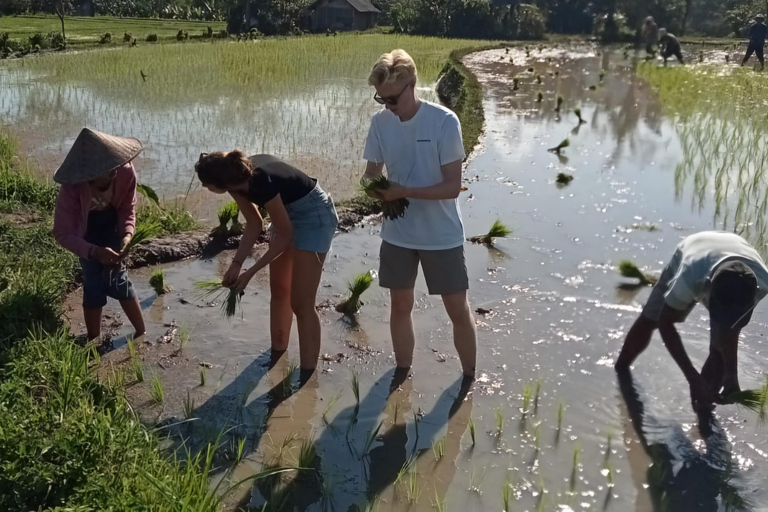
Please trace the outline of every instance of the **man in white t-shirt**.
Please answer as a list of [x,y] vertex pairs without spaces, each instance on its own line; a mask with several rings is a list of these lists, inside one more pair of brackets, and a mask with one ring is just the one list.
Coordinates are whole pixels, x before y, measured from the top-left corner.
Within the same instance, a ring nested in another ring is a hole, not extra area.
[[410,203],[405,216],[394,220],[384,219],[381,235],[383,240],[380,255],[380,285],[390,290],[391,300],[390,326],[397,366],[403,368],[411,367],[415,340],[412,316],[415,283],[420,262],[430,295],[441,295],[447,312],[453,324],[454,342],[466,377],[475,377],[476,341],[475,322],[470,309],[467,296],[469,285],[464,253],[464,231],[457,200],[461,187],[462,163],[465,157],[459,120],[453,112],[439,105],[420,100],[416,95],[417,70],[413,59],[402,49],[380,56],[370,75],[368,83],[376,89],[375,100],[386,107],[373,117],[364,153],[367,164],[364,178],[371,179],[381,176],[385,166],[390,186],[371,195],[386,202],[406,197]]
[[[709,231],[691,235],[682,241],[654,288],[642,313],[628,333],[616,365],[617,371],[626,371],[634,361],[648,346],[654,331],[658,328],[665,345],[689,381],[693,410],[709,410],[720,394],[726,398],[731,394],[740,390],[737,372],[737,353],[740,330],[748,324],[754,308],[768,293],[768,270],[756,250],[738,235],[725,232]],[[683,322],[698,302],[702,302],[710,311],[710,353],[700,373],[693,367],[674,324]]]

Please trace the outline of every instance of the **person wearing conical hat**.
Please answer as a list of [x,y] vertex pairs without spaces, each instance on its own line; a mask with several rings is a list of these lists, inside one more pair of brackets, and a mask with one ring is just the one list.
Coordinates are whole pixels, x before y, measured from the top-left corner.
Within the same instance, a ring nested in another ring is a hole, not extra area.
[[761,65],[761,70],[764,70],[764,49],[766,38],[768,35],[768,26],[765,25],[765,16],[762,14],[755,16],[755,23],[751,25],[749,31],[750,39],[749,44],[741,65],[744,66],[754,52],[756,55]]
[[106,304],[108,296],[118,301],[139,337],[146,332],[138,298],[122,263],[124,249],[132,237],[135,227],[135,208],[136,176],[132,161],[143,149],[139,139],[116,137],[84,127],[62,164],[55,173],[54,180],[61,185],[58,195],[54,218],[53,234],[58,244],[78,256],[82,265],[83,295],[83,307],[88,339],[100,337],[102,309]]

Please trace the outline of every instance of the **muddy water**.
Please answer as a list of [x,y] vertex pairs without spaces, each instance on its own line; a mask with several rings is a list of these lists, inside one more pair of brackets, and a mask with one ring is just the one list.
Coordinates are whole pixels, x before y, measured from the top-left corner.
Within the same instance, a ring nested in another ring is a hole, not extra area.
[[[23,69],[0,68],[0,127],[10,128],[23,142],[22,155],[34,159],[38,167],[51,176],[60,163],[82,127],[86,125],[109,133],[141,135],[145,150],[136,161],[140,181],[152,187],[167,201],[187,199],[191,189],[192,195],[186,205],[199,217],[211,217],[216,203],[214,195],[196,193],[199,189],[197,182],[191,180],[193,166],[201,151],[223,151],[240,148],[248,154],[265,153],[280,155],[320,180],[326,190],[339,199],[356,193],[360,162],[371,115],[380,108],[372,99],[372,94],[364,79],[355,80],[341,79],[299,88],[286,88],[279,96],[255,98],[245,93],[241,98],[224,96],[218,97],[206,88],[187,90],[171,103],[160,102],[155,98],[133,97],[124,91],[105,92],[89,85],[63,82],[53,77]],[[425,97],[437,101],[433,88],[427,84],[421,90]]]
[[[362,510],[370,500],[384,510],[468,510],[503,510],[502,488],[509,484],[512,510],[724,511],[739,498],[753,504],[752,510],[768,510],[768,442],[754,415],[731,406],[719,407],[709,428],[701,429],[689,406],[687,384],[657,337],[635,365],[632,380],[618,382],[612,367],[624,336],[651,290],[619,291],[615,264],[622,258],[658,272],[683,236],[717,226],[713,211],[692,206],[693,183],[675,183],[674,170],[683,152],[675,128],[650,89],[633,75],[634,62],[619,53],[586,48],[579,50],[511,51],[497,50],[471,55],[466,61],[484,83],[487,126],[483,150],[469,163],[461,206],[468,235],[482,233],[498,217],[515,230],[511,238],[497,241],[496,249],[467,244],[472,304],[491,312],[479,317],[479,379],[468,393],[462,388],[449,325],[437,298],[427,296],[424,281],[418,281],[415,320],[418,338],[413,374],[405,380],[393,374],[385,293],[375,285],[369,292],[357,326],[351,326],[331,309],[321,309],[326,359],[315,377],[302,384],[288,362],[297,360],[295,333],[288,356],[273,364],[269,361],[268,286],[265,276],[252,284],[243,300],[244,317],[228,321],[195,297],[193,282],[223,273],[230,255],[169,266],[165,272],[175,292],[160,299],[149,310],[151,328],[158,336],[172,319],[186,326],[192,335],[184,353],[210,364],[206,385],[201,387],[198,366],[163,373],[171,392],[160,416],[182,418],[182,398],[188,390],[197,407],[194,420],[176,433],[196,443],[215,437],[222,427],[233,428],[229,435],[246,440],[234,481],[268,465],[296,463],[302,440],[309,439],[317,454],[307,463],[318,472],[286,477],[278,488],[263,483],[243,492],[241,504],[286,503],[286,510]],[[378,227],[371,225],[337,237],[325,268],[319,301],[336,301],[353,275],[377,267]],[[766,313],[761,305],[743,335],[740,353],[741,384],[746,389],[763,382]],[[693,361],[700,366],[709,349],[707,312],[698,307],[680,330]],[[540,395],[522,414],[524,388],[528,383],[534,396],[539,381]],[[547,150],[567,137],[571,145],[558,157]],[[568,187],[554,184],[558,171],[576,177]],[[136,279],[141,296],[152,296],[140,274]],[[359,403],[353,391],[352,374],[359,378]],[[579,126],[573,108],[580,107],[586,123]],[[558,94],[565,99],[559,116],[554,110]],[[513,92],[513,76],[520,77],[520,90]],[[410,469],[398,480],[400,469],[411,460]]]

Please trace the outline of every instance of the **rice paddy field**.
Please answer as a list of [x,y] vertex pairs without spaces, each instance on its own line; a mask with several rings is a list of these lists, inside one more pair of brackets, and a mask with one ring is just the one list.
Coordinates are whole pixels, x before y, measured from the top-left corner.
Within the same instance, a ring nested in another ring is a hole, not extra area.
[[[210,472],[222,489],[272,468],[299,468],[244,483],[226,496],[225,509],[325,511],[491,510],[504,511],[768,511],[768,441],[758,415],[735,405],[718,406],[712,418],[698,418],[690,409],[687,383],[657,336],[629,374],[618,378],[612,367],[624,337],[651,290],[619,275],[621,261],[633,261],[643,274],[658,274],[683,236],[707,229],[737,230],[765,253],[763,147],[758,128],[765,121],[762,76],[726,63],[722,50],[684,47],[692,66],[663,68],[630,50],[583,45],[503,48],[472,53],[463,60],[483,84],[487,134],[467,166],[460,201],[467,237],[486,235],[498,219],[512,232],[497,230],[492,243],[466,244],[471,300],[478,322],[478,379],[470,386],[461,380],[450,325],[439,301],[419,278],[414,318],[418,338],[412,373],[396,372],[389,338],[387,294],[377,285],[379,226],[374,220],[336,238],[326,264],[318,300],[324,332],[321,365],[310,379],[299,373],[295,332],[288,353],[275,361],[269,351],[267,275],[256,276],[230,318],[195,285],[224,273],[232,254],[150,268],[132,274],[148,323],[147,343],[117,338],[101,364],[121,369],[127,396],[146,424],[159,425],[168,451],[203,453],[218,440]],[[362,169],[360,155],[373,105],[364,77],[377,53],[400,45],[410,51],[421,65],[421,93],[428,98],[447,51],[473,42],[366,36],[188,46],[174,46],[57,56],[1,64],[1,119],[22,136],[26,153],[54,167],[84,120],[109,122],[96,128],[134,134],[148,142],[139,173],[168,199],[186,195],[196,154],[221,147],[275,152],[312,170],[339,197],[353,192]],[[760,304],[739,343],[741,388],[757,389],[766,383],[766,305]],[[679,330],[694,364],[701,366],[709,348],[708,314],[699,306]],[[374,278],[356,315],[335,311],[357,275]],[[158,297],[148,280],[160,267],[168,291]],[[193,191],[189,200],[208,209],[206,196]],[[137,66],[150,77],[133,76]]]

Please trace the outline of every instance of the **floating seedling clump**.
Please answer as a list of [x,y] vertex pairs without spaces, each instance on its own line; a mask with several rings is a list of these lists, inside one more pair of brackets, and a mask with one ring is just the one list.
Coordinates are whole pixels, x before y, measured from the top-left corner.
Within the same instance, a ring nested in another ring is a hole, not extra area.
[[513,90],[515,91],[519,90],[519,78],[515,77],[514,79],[513,77]]
[[468,240],[473,243],[484,244],[493,247],[495,238],[504,238],[510,235],[512,231],[498,219],[493,224],[488,233],[484,235],[480,235],[469,238]]
[[577,117],[580,125],[586,123],[582,116],[582,112],[580,108],[576,108],[574,109],[574,113]]
[[210,303],[215,303],[221,301],[221,310],[225,317],[232,318],[240,307],[242,293],[238,294],[234,288],[227,288],[222,285],[221,281],[202,281],[195,283],[195,287],[200,291],[201,298],[207,299],[212,297]]
[[[382,201],[382,211],[385,218],[389,220],[394,220],[405,216],[410,203],[407,198],[401,198],[394,201]],[[362,184],[363,191],[367,194],[381,190],[385,190],[390,187],[390,183],[384,175],[371,180],[364,180]]]
[[557,103],[556,105],[555,112],[559,113],[563,104],[564,100],[562,96],[558,96],[556,101]]
[[[229,236],[235,228],[235,224],[239,225],[238,216],[239,218],[239,208],[235,200],[218,207],[217,214],[219,225],[214,230],[212,234],[216,237],[225,238]],[[232,229],[230,229],[230,222],[232,222]]]
[[548,151],[555,153],[559,155],[561,154],[562,149],[566,148],[570,146],[570,142],[568,138],[567,138],[562,141],[558,145],[554,147],[549,149]]
[[619,264],[619,272],[623,277],[637,279],[642,287],[656,284],[658,278],[652,275],[643,272],[632,262],[628,260],[622,260]]
[[562,172],[557,174],[556,183],[559,185],[568,185],[574,178],[571,174],[562,173]]
[[348,283],[348,288],[349,294],[347,298],[335,306],[337,311],[353,318],[363,305],[361,298],[362,294],[370,287],[373,282],[373,276],[370,272],[366,272],[355,277],[353,281]]
[[153,272],[149,280],[150,286],[154,289],[158,296],[172,291],[172,289],[165,281],[165,275],[163,269],[158,269]]
[[544,96],[542,92],[538,92],[537,97],[537,103],[541,103],[543,101],[544,97]]

